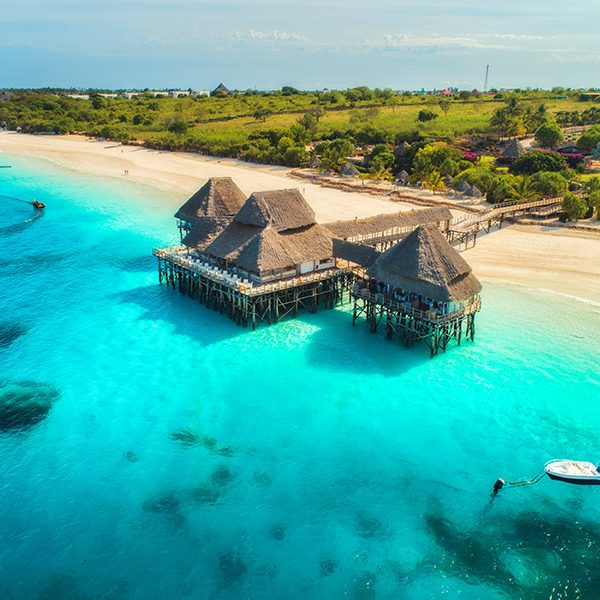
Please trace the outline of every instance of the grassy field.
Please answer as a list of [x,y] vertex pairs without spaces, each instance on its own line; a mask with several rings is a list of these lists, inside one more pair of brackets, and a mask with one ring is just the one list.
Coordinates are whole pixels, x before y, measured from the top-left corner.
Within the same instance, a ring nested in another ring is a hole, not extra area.
[[[490,117],[509,98],[507,94],[455,97],[446,100],[436,96],[395,94],[390,91],[357,88],[341,92],[322,92],[243,94],[206,98],[156,98],[146,95],[130,99],[92,96],[88,100],[71,98],[63,92],[19,91],[9,101],[0,102],[0,122],[9,128],[32,132],[81,133],[124,141],[133,140],[163,148],[193,150],[221,156],[234,156],[262,162],[294,165],[306,161],[305,143],[345,136],[358,145],[386,142],[391,144],[420,137],[453,140],[466,134],[490,131]],[[517,94],[521,106],[536,109],[542,102],[549,112],[570,111],[582,112],[593,104],[579,101],[577,93],[569,93],[559,99],[550,92],[528,91]],[[310,111],[318,111],[319,121],[303,132],[298,130],[298,119]],[[418,119],[421,110],[435,112],[436,118],[423,122]],[[286,135],[285,147],[291,140],[296,148],[291,154],[281,148],[280,139]]]

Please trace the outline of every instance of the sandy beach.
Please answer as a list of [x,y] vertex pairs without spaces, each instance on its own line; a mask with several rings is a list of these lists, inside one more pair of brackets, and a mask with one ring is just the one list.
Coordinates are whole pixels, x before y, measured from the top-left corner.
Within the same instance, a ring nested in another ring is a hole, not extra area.
[[288,177],[290,169],[283,167],[250,164],[241,161],[202,156],[197,154],[160,151],[133,146],[125,146],[112,142],[91,140],[82,136],[37,136],[0,131],[0,152],[44,159],[66,168],[95,175],[124,178],[169,192],[171,196],[178,196],[182,202],[199,188],[209,177],[231,176],[241,190],[248,195],[255,191],[290,188],[300,189],[314,210],[318,221],[323,222],[415,209],[414,204],[395,202],[363,194],[330,189]]
[[[315,211],[318,221],[325,222],[414,209],[412,204],[391,201],[370,195],[327,188],[290,178],[288,168],[256,165],[234,160],[200,156],[196,154],[163,152],[87,139],[81,136],[35,136],[3,132],[0,136],[0,152],[43,159],[73,170],[98,175],[130,179],[168,192],[183,201],[211,176],[231,176],[246,195],[254,191],[293,187],[301,190]],[[565,230],[514,225],[478,238],[476,247],[464,252],[465,257],[482,280],[503,281],[600,303],[600,236]]]
[[561,294],[600,304],[600,236],[592,233],[584,233],[531,226],[513,225],[477,238],[476,246],[465,251],[463,255],[473,268],[474,272],[483,280],[504,281],[524,286],[528,288]]

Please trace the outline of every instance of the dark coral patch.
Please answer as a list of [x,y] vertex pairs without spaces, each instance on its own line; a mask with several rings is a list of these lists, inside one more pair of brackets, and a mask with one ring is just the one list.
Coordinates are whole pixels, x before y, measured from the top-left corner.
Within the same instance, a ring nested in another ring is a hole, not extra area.
[[193,501],[197,503],[211,504],[215,504],[218,500],[220,496],[220,492],[219,489],[209,484],[203,484],[196,488],[193,488],[190,492],[190,496]]
[[212,474],[211,478],[214,483],[220,486],[224,486],[228,484],[232,481],[233,477],[232,473],[227,466],[222,465],[216,468]]
[[19,323],[14,323],[6,322],[4,323],[0,323],[0,348],[7,347],[11,345],[15,341],[26,334],[28,330],[26,327]]
[[59,394],[59,392],[51,386],[31,381],[5,381],[0,383],[0,432],[19,431],[28,430],[46,418]]
[[238,583],[247,572],[247,567],[236,552],[230,552],[220,556],[219,563],[218,572],[224,587],[229,587]]

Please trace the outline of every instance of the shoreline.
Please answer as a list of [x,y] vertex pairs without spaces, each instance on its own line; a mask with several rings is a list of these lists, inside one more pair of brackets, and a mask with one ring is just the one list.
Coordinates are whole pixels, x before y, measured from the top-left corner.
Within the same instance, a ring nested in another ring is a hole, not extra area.
[[[295,180],[291,175],[292,168],[258,165],[235,160],[203,156],[197,154],[168,152],[93,140],[80,136],[38,136],[0,131],[0,152],[14,155],[40,159],[76,172],[119,179],[149,186],[169,194],[164,199],[174,207],[191,195],[211,176],[231,176],[245,194],[263,190],[298,187],[315,211],[319,223],[415,209],[414,203],[397,202],[367,194],[323,187],[317,184]],[[594,303],[600,303],[600,239],[597,234],[568,229],[514,224],[478,238],[476,246],[462,253],[477,276],[484,280],[514,284],[543,292],[550,292]]]

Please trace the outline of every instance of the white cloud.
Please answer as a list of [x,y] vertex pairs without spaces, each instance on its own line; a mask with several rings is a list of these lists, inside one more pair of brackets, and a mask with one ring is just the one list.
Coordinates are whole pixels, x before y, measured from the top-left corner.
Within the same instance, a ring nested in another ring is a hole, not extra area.
[[377,39],[366,39],[363,44],[368,47],[379,48],[404,49],[485,49],[512,50],[516,49],[516,45],[509,42],[518,42],[523,43],[540,41],[546,39],[542,36],[513,34],[495,34],[479,34],[443,35],[435,34],[419,36],[411,34],[387,34]]
[[302,43],[310,41],[310,38],[294,33],[290,32],[275,30],[263,32],[251,29],[247,32],[236,32],[235,37],[240,40],[260,40],[284,42],[302,42]]

